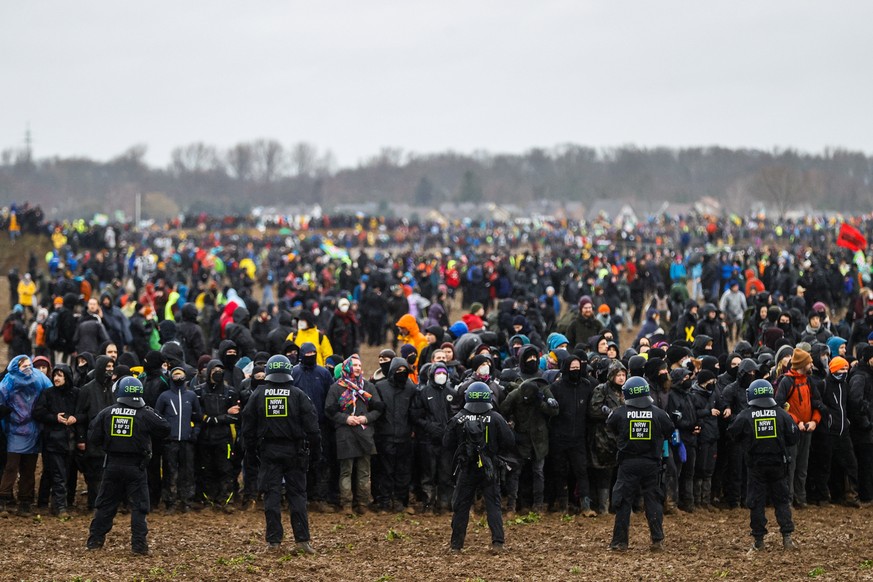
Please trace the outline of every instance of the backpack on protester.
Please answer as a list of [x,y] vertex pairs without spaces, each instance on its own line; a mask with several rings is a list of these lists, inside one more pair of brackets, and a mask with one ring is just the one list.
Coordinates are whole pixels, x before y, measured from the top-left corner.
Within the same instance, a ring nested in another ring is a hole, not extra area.
[[3,341],[7,344],[11,344],[14,339],[14,322],[10,319],[5,322],[2,329],[2,333]]
[[60,313],[57,311],[52,311],[46,319],[43,325],[44,331],[45,345],[51,349],[58,350],[60,341],[60,334],[59,323]]

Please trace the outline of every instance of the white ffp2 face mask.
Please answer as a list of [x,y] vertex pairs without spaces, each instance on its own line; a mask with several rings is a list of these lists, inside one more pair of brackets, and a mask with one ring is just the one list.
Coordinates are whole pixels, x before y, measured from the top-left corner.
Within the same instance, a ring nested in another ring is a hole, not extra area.
[[445,385],[447,381],[448,377],[447,374],[439,373],[441,374],[436,374],[434,377],[434,382],[438,385]]
[[488,376],[490,372],[490,367],[487,365],[482,365],[477,369],[477,373],[481,376]]

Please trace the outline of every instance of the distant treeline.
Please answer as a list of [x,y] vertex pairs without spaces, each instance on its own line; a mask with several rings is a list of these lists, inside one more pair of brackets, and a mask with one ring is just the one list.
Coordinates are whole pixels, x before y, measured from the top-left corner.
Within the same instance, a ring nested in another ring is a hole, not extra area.
[[522,205],[535,201],[575,201],[587,205],[598,199],[637,199],[692,202],[708,195],[718,200],[729,210],[747,211],[751,201],[762,201],[781,214],[799,206],[859,213],[873,212],[873,158],[861,153],[835,149],[812,155],[791,150],[770,151],[725,149],[720,147],[676,149],[628,147],[600,149],[572,145],[533,150],[517,155],[478,153],[467,155],[455,153],[415,154],[388,148],[353,168],[337,168],[332,155],[303,142],[289,147],[271,139],[240,143],[226,151],[200,142],[175,149],[168,167],[151,167],[145,163],[146,147],[137,146],[104,163],[84,158],[33,158],[27,151],[7,150],[0,155],[0,204],[28,202],[41,205],[50,217],[77,217],[120,210],[133,217],[136,193],[143,193],[143,217],[162,218],[181,211],[217,214],[245,212],[258,205],[301,206],[317,203],[328,209],[339,203],[371,202],[385,206],[402,201],[426,208],[453,201],[512,203]]

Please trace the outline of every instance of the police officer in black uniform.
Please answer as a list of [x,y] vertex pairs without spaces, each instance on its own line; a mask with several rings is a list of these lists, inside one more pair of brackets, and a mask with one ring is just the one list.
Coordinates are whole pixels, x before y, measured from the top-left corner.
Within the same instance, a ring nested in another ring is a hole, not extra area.
[[316,553],[311,544],[307,509],[306,478],[309,462],[318,462],[321,454],[321,440],[317,413],[309,397],[300,389],[292,384],[292,366],[288,358],[282,355],[274,355],[267,361],[265,384],[258,386],[251,396],[243,411],[244,440],[249,443],[256,443],[260,460],[259,488],[263,494],[266,525],[266,540],[270,548],[279,548],[284,535],[281,517],[281,499],[283,483],[289,506],[291,524],[297,549],[308,554]]
[[147,536],[148,532],[146,516],[150,509],[147,469],[151,455],[152,438],[159,441],[170,434],[168,422],[147,406],[143,398],[143,385],[137,378],[125,377],[118,381],[116,389],[118,403],[102,410],[90,424],[88,434],[88,446],[100,448],[105,451],[105,467],[103,477],[95,504],[95,513],[91,523],[87,545],[88,550],[96,550],[103,547],[106,535],[111,529],[119,504],[128,498],[131,518],[131,546],[134,554],[148,554]]
[[664,461],[664,443],[675,428],[666,412],[654,406],[647,379],[638,376],[629,378],[622,387],[624,404],[612,411],[606,422],[606,429],[616,435],[618,471],[612,495],[615,518],[613,536],[609,548],[618,551],[626,551],[628,544],[630,518],[634,501],[641,493],[645,504],[645,511],[651,537],[653,551],[660,550],[664,535],[662,526],[665,491],[661,468]]
[[483,382],[473,382],[466,390],[464,408],[450,420],[443,441],[444,448],[455,451],[454,463],[457,480],[453,502],[452,532],[450,548],[452,552],[460,552],[463,547],[471,508],[478,488],[483,491],[488,523],[492,537],[492,549],[496,554],[503,550],[504,539],[499,480],[498,456],[513,453],[515,448],[514,436],[506,421],[497,411],[493,410],[491,389]]
[[764,537],[767,533],[765,507],[768,496],[773,504],[783,538],[783,547],[790,550],[795,547],[791,538],[794,527],[791,510],[788,477],[789,454],[787,449],[799,441],[800,434],[795,423],[789,414],[777,405],[772,384],[766,380],[760,379],[752,382],[746,390],[749,407],[736,416],[728,428],[728,436],[744,448],[748,473],[746,502],[750,512],[751,534],[754,538],[754,550],[764,549]]

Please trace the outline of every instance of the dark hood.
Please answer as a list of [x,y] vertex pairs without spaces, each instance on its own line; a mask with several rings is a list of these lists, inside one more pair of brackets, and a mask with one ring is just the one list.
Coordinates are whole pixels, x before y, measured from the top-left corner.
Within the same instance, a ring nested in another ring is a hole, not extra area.
[[73,377],[71,368],[66,364],[58,364],[54,366],[52,373],[60,371],[64,375],[65,381],[64,389],[67,389],[73,387]]
[[294,341],[290,340],[286,340],[283,344],[281,353],[286,354],[290,351],[294,351],[295,347],[299,354],[300,349]]
[[569,355],[563,359],[560,363],[560,371],[562,375],[569,373],[570,365],[573,361],[577,361],[581,363],[581,359],[577,356],[573,355]]
[[63,306],[70,310],[74,309],[78,300],[78,296],[73,293],[66,293],[63,297]]
[[294,318],[290,312],[286,310],[280,310],[278,317],[279,325],[285,327],[292,327]]
[[167,361],[170,367],[171,368],[180,365],[184,363],[184,354],[183,350],[179,344],[174,342],[163,344],[160,351]]
[[704,334],[700,334],[694,337],[694,341],[691,348],[694,355],[697,356],[705,355],[707,353],[705,349],[707,343],[713,342],[713,338]]
[[125,365],[131,368],[139,366],[140,364],[139,358],[137,357],[136,353],[132,352],[122,352],[118,357],[117,364],[121,365]]
[[438,326],[431,326],[426,329],[426,332],[432,334],[436,337],[435,344],[438,345],[442,344],[444,337],[444,331],[442,327]]
[[211,378],[212,372],[214,368],[219,367],[225,369],[225,375],[227,375],[227,371],[224,365],[221,361],[216,359],[212,359],[207,366],[206,371],[206,382],[211,385]]
[[183,322],[197,323],[198,312],[196,306],[192,303],[186,303],[181,310],[181,318]]
[[158,326],[160,338],[162,343],[175,339],[177,330],[175,322],[171,320],[163,320]]
[[77,359],[82,358],[86,360],[87,364],[88,370],[93,370],[95,367],[95,359],[94,355],[86,351],[87,352],[82,352],[77,355]]
[[235,342],[231,340],[224,340],[219,344],[218,351],[219,360],[223,360],[226,356],[229,349],[237,349],[237,346]]
[[114,361],[108,356],[97,356],[95,363],[95,379],[99,385],[103,385],[108,377],[106,370],[107,364]]
[[404,367],[408,369],[411,367],[408,362],[402,358],[396,357],[391,360],[389,367],[389,376],[392,376],[399,368]]
[[519,364],[527,359],[528,359],[531,353],[535,354],[539,358],[539,349],[535,345],[529,344],[521,347],[518,354],[518,358]]
[[240,306],[235,309],[233,313],[233,322],[240,325],[244,326],[248,326],[250,317],[249,311],[244,307]]

